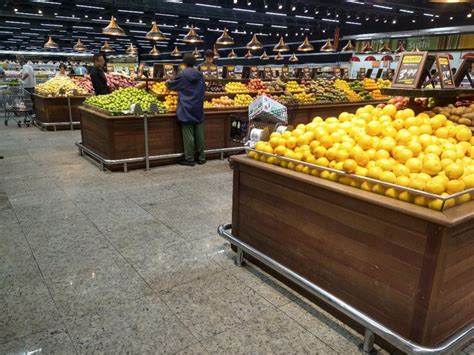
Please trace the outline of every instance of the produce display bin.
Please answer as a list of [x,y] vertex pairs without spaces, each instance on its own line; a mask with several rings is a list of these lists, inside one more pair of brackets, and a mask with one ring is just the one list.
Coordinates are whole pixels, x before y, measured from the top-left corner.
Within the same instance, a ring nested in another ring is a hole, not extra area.
[[342,300],[403,337],[423,346],[436,346],[465,329],[471,329],[474,317],[474,200],[441,212],[403,202],[337,183],[257,161],[242,155],[232,158],[234,170],[233,191],[232,234],[238,239]]
[[[103,168],[115,171],[141,168],[145,167],[145,131],[144,118],[132,115],[118,116],[112,116],[88,107],[79,107],[82,141],[77,144],[81,153],[85,153],[99,162]],[[160,165],[176,163],[181,157],[183,151],[182,144],[181,130],[174,113],[168,113],[149,116],[147,124],[149,147],[149,156],[151,156],[151,165]],[[241,145],[233,142],[230,137],[231,116],[247,117],[247,108],[211,108],[205,110],[205,145],[209,158],[220,157],[242,151],[236,148]],[[308,123],[316,116],[329,117],[343,111],[353,112],[363,104],[377,104],[382,101],[367,101],[365,102],[352,102],[332,104],[320,104],[300,106],[291,119],[290,124]]]
[[34,110],[36,115],[35,122],[43,129],[51,130],[64,129],[71,129],[79,127],[79,108],[83,103],[87,96],[55,97],[49,97],[36,94],[32,94],[32,98],[34,106]]

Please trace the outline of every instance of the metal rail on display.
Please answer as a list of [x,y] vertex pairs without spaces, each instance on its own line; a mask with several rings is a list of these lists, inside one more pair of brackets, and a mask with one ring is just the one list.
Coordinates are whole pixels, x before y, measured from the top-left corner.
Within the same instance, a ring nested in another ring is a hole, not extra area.
[[[139,163],[144,162],[146,165],[146,170],[149,170],[149,162],[156,161],[179,158],[184,156],[183,153],[177,153],[167,154],[148,156],[146,155],[141,157],[121,159],[107,159],[86,147],[80,142],[76,142],[75,144],[78,148],[81,156],[85,154],[89,156],[98,162],[102,171],[105,171],[108,166],[117,165],[123,165],[123,172],[128,172],[128,164],[135,163]],[[221,154],[221,160],[224,159],[224,154],[229,153],[243,151],[245,147],[232,147],[228,148],[224,148],[204,150],[206,155],[211,154]],[[148,144],[146,142],[146,147]]]
[[285,277],[350,318],[365,327],[364,341],[361,347],[363,353],[370,354],[374,352],[374,335],[377,335],[401,350],[410,354],[451,354],[458,350],[474,338],[474,322],[472,322],[442,343],[435,347],[428,347],[420,345],[398,334],[354,307],[320,287],[251,246],[240,240],[230,232],[231,228],[231,224],[223,224],[218,227],[218,234],[232,244],[237,247],[237,254],[235,262],[237,266],[243,266],[245,262],[243,253],[247,253],[281,275]]

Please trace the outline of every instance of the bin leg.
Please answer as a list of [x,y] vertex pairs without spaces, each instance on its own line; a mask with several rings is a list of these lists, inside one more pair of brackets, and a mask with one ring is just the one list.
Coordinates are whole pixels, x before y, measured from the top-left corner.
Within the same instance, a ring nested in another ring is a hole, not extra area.
[[243,251],[241,248],[237,248],[237,253],[235,261],[235,265],[241,267],[245,266],[245,263]]
[[374,334],[371,330],[367,329],[365,329],[364,340],[363,344],[361,344],[361,349],[363,353],[368,355],[371,354],[376,354],[377,352],[374,348],[374,344],[375,338]]

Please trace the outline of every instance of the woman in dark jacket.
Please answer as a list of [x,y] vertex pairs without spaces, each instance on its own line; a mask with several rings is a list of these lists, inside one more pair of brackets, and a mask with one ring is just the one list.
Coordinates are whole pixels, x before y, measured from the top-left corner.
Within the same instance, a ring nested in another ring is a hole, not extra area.
[[203,106],[205,93],[205,83],[204,78],[201,72],[194,68],[195,60],[194,54],[188,53],[183,56],[183,61],[187,68],[177,74],[174,80],[167,81],[167,87],[171,90],[176,90],[178,93],[177,118],[181,124],[185,159],[179,162],[180,165],[190,166],[194,166],[196,160],[198,164],[202,164],[206,163],[204,151],[204,110]]

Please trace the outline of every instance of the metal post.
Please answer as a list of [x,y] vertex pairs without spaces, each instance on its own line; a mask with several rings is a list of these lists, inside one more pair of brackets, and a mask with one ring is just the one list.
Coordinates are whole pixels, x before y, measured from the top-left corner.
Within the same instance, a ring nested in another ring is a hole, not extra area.
[[124,162],[123,167],[124,172],[127,173],[128,171],[128,163],[126,162]]
[[237,253],[235,261],[235,265],[241,267],[245,266],[245,263],[243,251],[241,248],[237,248]]
[[220,155],[220,160],[223,160],[224,158],[224,152],[221,152]]
[[149,151],[148,123],[148,117],[145,113],[144,118],[144,128],[145,148],[145,157],[146,167],[146,171],[150,171]]
[[374,333],[370,330],[366,328],[365,330],[364,337],[364,341],[362,345],[362,352],[365,354],[373,354],[377,352],[374,350],[374,346],[375,338]]
[[70,128],[72,132],[73,129],[73,124],[72,111],[70,97],[67,97],[68,106],[69,116]]

